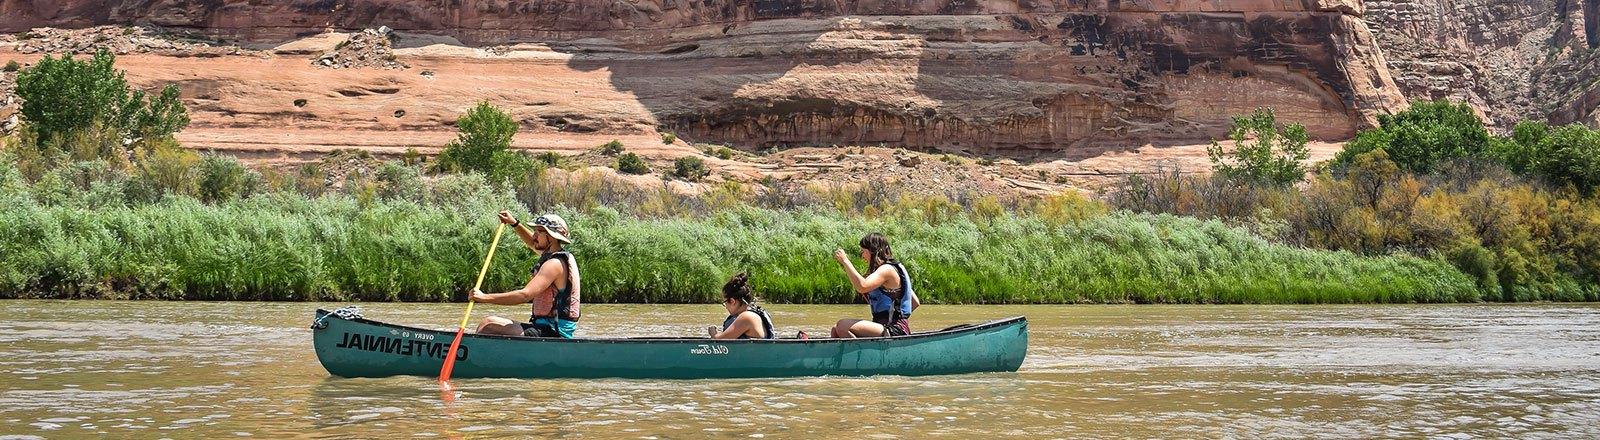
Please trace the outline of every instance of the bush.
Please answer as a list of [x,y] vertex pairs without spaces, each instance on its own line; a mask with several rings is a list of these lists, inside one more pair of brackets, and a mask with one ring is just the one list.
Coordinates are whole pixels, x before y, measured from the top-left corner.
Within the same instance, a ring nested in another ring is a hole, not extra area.
[[670,132],[666,132],[661,134],[663,144],[671,145],[675,142],[677,138],[675,134]]
[[494,163],[491,172],[488,176],[490,182],[499,185],[520,182],[530,179],[536,179],[542,173],[546,166],[544,162],[533,157],[521,151],[508,151],[497,152],[494,158]]
[[377,196],[387,200],[420,200],[424,194],[424,187],[418,170],[412,166],[401,162],[387,161],[376,172],[374,179],[377,184]]
[[16,72],[22,67],[16,60],[9,60],[5,65],[0,71],[7,72]]
[[565,163],[565,157],[555,152],[545,151],[547,152],[541,152],[534,155],[534,160],[541,163],[546,167],[559,167]]
[[114,68],[114,55],[102,49],[87,61],[73,59],[70,55],[56,58],[47,55],[33,66],[19,70],[15,92],[24,100],[20,112],[25,120],[36,130],[41,143],[50,143],[76,132],[98,126],[127,139],[145,138],[154,139],[166,138],[186,127],[190,120],[179,98],[177,86],[169,85],[157,96],[147,100],[144,91],[131,91],[122,72]]
[[618,140],[613,140],[600,146],[599,149],[600,154],[607,156],[615,156],[621,154],[624,150],[623,144]]
[[703,160],[698,157],[690,156],[685,156],[675,160],[673,175],[689,181],[697,181],[709,175],[710,171],[706,167]]
[[315,163],[309,163],[301,166],[298,171],[295,181],[295,188],[301,194],[314,197],[322,195],[327,191],[328,181],[328,175],[322,170],[321,166]]
[[233,157],[208,154],[201,157],[198,168],[198,187],[197,196],[204,203],[213,204],[249,195],[249,191],[254,188],[247,188],[247,175],[251,173]]
[[632,152],[619,155],[616,166],[616,169],[624,173],[637,175],[649,173],[650,169],[644,160],[638,155]]
[[195,167],[200,161],[200,156],[191,151],[184,149],[175,142],[171,140],[152,144],[147,148],[136,153],[139,172],[139,177],[155,189],[154,193],[180,195],[193,195],[197,192]]
[[1290,185],[1303,179],[1306,170],[1302,163],[1309,156],[1306,147],[1308,136],[1304,126],[1297,124],[1282,126],[1277,124],[1273,110],[1262,108],[1246,116],[1234,117],[1230,137],[1234,143],[1234,151],[1226,153],[1215,139],[1207,150],[1215,172],[1225,178],[1248,183],[1282,187]]
[[455,173],[476,172],[488,175],[493,173],[497,155],[507,150],[518,127],[515,121],[500,109],[484,100],[457,120],[458,138],[447,145],[436,160],[440,171]]
[[1593,194],[1600,185],[1600,132],[1579,124],[1574,124],[1553,129],[1542,123],[1524,122],[1516,126],[1512,139],[1503,146],[1499,155],[1511,171],[1533,175],[1555,186],[1571,186],[1585,194]]
[[1469,106],[1444,100],[1413,102],[1410,108],[1394,115],[1379,115],[1379,127],[1361,132],[1334,159],[1335,169],[1347,166],[1356,156],[1378,149],[1386,150],[1391,159],[1403,170],[1423,174],[1432,173],[1447,160],[1464,158],[1473,159],[1489,156],[1491,139],[1488,132]]

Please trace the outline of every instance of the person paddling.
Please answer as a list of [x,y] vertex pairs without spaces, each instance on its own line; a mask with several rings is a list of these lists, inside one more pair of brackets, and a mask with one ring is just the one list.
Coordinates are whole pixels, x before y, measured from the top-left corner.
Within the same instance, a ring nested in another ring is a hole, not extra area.
[[832,337],[844,338],[910,335],[909,319],[913,310],[920,306],[920,301],[912,288],[912,284],[905,268],[894,258],[887,237],[875,232],[866,235],[859,242],[862,258],[868,262],[869,275],[863,277],[852,264],[844,249],[834,250],[834,258],[844,269],[852,287],[868,301],[872,315],[872,320],[840,319],[831,330]]
[[708,333],[714,339],[773,339],[773,326],[769,315],[761,308],[755,304],[755,299],[748,284],[748,273],[739,273],[731,278],[723,287],[723,304],[729,315],[724,321],[720,330],[716,327],[708,327]]
[[500,211],[499,221],[510,225],[525,245],[541,254],[528,282],[523,288],[503,293],[486,294],[478,290],[472,292],[473,301],[492,304],[513,305],[532,303],[530,322],[524,323],[497,316],[486,317],[478,327],[477,333],[520,336],[573,338],[579,316],[581,280],[578,267],[573,255],[563,250],[563,244],[570,244],[568,224],[560,217],[552,214],[543,215],[533,220],[531,228],[517,220],[508,211]]

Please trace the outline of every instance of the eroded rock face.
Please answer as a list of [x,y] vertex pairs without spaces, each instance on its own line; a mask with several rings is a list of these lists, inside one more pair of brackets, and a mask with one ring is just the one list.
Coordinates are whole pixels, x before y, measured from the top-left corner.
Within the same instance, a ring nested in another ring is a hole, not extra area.
[[1282,119],[1304,123],[1318,139],[1344,139],[1374,120],[1374,114],[1400,109],[1404,101],[1361,15],[1365,6],[1354,0],[1081,1],[907,0],[546,0],[516,1],[333,0],[276,2],[83,1],[0,0],[0,31],[17,32],[40,26],[82,26],[110,23],[143,23],[196,30],[212,36],[252,42],[281,41],[333,28],[354,29],[388,26],[405,33],[448,36],[473,46],[541,43],[571,70],[609,76],[611,87],[637,100],[637,106],[549,106],[532,117],[552,130],[579,133],[636,133],[655,129],[672,130],[691,140],[746,145],[878,144],[972,150],[1085,151],[1144,143],[1177,144],[1204,141],[1225,134],[1230,116],[1272,106]]
[[1596,105],[1600,103],[1600,87],[1594,83],[1600,76],[1600,60],[1594,49],[1600,45],[1600,0],[1369,0],[1363,20],[1369,25],[1384,51],[1396,81],[1409,99],[1447,98],[1470,103],[1484,113],[1488,121],[1503,130],[1522,119],[1548,119],[1551,123],[1594,122]]

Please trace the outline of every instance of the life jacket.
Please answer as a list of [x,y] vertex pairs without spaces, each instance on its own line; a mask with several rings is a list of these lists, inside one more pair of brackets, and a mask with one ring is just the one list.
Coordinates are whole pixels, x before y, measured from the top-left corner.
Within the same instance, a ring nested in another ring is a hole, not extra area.
[[577,264],[573,255],[568,252],[560,251],[541,256],[533,270],[535,274],[549,259],[557,259],[562,262],[567,274],[567,287],[563,289],[557,289],[553,283],[543,292],[535,297],[532,305],[530,322],[542,318],[550,318],[555,317],[561,320],[572,321],[578,321],[580,316],[581,278]]
[[872,313],[874,322],[887,327],[902,319],[909,319],[912,311],[911,300],[913,291],[911,280],[903,266],[899,262],[886,263],[895,269],[900,278],[901,288],[892,290],[881,286],[868,293],[868,300]]
[[[770,339],[774,338],[773,325],[769,315],[764,310],[757,306],[751,306],[747,311],[755,312],[762,324],[765,335],[763,339]],[[729,315],[725,320],[722,326],[723,331],[728,329],[734,322],[739,315]],[[742,334],[736,339],[749,339],[748,334]]]

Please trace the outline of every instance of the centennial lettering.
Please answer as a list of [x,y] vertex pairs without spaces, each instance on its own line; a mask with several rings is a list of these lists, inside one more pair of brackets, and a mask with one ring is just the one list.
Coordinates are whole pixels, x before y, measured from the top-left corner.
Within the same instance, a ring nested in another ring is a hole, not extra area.
[[[341,336],[341,341],[335,344],[335,348],[358,350],[395,354],[403,356],[416,356],[443,359],[449,351],[449,344],[422,340],[414,340],[382,336],[345,333]],[[464,344],[459,346],[456,357],[457,361],[467,360],[469,348]]]

